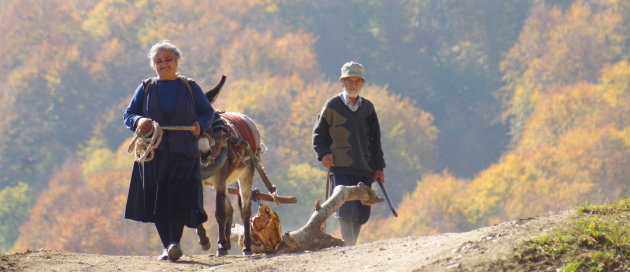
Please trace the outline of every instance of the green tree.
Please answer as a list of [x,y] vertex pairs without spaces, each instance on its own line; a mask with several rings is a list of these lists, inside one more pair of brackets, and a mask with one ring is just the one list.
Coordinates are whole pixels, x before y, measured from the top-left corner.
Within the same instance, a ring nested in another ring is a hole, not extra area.
[[286,172],[277,174],[272,177],[277,184],[281,194],[297,196],[299,202],[295,204],[282,205],[277,207],[272,207],[279,215],[282,223],[283,231],[295,230],[304,225],[310,217],[315,207],[315,202],[319,200],[322,204],[325,199],[325,188],[326,172],[320,168],[311,166],[309,163],[303,163],[290,165]]
[[10,187],[6,187],[0,191],[0,219],[3,223],[0,226],[0,251],[8,251],[12,249],[15,241],[19,235],[19,228],[27,220],[30,213],[31,197],[31,190],[27,183],[19,182],[16,186]]

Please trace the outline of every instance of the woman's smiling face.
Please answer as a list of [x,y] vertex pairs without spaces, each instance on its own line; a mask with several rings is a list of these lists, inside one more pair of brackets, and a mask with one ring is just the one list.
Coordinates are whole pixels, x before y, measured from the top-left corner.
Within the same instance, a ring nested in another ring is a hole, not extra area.
[[177,58],[174,53],[170,50],[163,49],[163,50],[158,51],[153,60],[154,64],[154,69],[158,75],[158,78],[162,80],[172,80],[177,78],[177,74],[178,62]]

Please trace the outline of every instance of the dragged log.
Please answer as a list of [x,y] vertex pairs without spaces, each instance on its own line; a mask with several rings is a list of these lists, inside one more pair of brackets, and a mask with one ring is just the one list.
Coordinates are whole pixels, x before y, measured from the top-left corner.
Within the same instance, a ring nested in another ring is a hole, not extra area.
[[[282,239],[281,223],[277,213],[268,206],[264,204],[260,204],[258,212],[251,220],[250,229],[251,241],[252,239],[251,248],[254,253],[273,253],[277,251]],[[238,243],[242,248],[244,245],[244,230],[243,226],[239,224],[235,224],[232,228],[232,240]]]
[[[363,183],[353,186],[336,186],[331,196],[322,204],[317,201],[314,212],[304,226],[297,230],[289,232],[285,232],[279,240],[275,236],[279,233],[281,228],[279,219],[265,219],[258,222],[254,219],[250,224],[250,229],[254,229],[258,228],[257,235],[252,235],[252,244],[265,245],[261,246],[252,247],[253,252],[260,253],[280,253],[308,251],[312,251],[330,247],[345,245],[344,241],[328,234],[323,231],[323,226],[328,218],[336,211],[347,201],[359,200],[365,205],[370,205],[384,201],[384,199],[378,197],[374,191]],[[255,218],[261,216],[261,218],[273,218],[272,212],[275,214],[266,204],[264,208],[262,205],[259,214]],[[234,238],[242,236],[239,232],[239,226],[231,230],[237,235]],[[260,230],[263,225],[270,229],[270,231],[262,231]],[[269,224],[270,222],[278,225]]]

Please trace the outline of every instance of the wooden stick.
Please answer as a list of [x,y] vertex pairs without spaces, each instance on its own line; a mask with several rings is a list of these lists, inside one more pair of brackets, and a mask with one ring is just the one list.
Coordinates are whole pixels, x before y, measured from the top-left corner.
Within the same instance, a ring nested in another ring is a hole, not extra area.
[[332,167],[328,166],[326,177],[326,186],[325,197],[323,201],[326,201],[328,198],[330,194],[330,180],[331,168]]
[[[266,201],[270,202],[274,202],[273,198],[270,194],[266,194],[261,192],[252,190],[252,192],[256,198]],[[297,203],[297,198],[293,196],[278,196],[279,203],[284,204],[292,204]],[[240,190],[236,188],[232,188],[228,187],[228,193],[238,195]]]
[[[326,182],[325,197],[323,201],[325,202],[328,198],[330,194],[330,186],[331,186],[330,182],[331,166],[327,166]],[[322,225],[322,231],[325,232],[326,232],[326,219]]]

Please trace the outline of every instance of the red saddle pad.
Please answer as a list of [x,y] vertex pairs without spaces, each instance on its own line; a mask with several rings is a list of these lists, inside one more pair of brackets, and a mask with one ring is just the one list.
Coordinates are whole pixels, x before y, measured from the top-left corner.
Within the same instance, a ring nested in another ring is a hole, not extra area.
[[243,114],[232,112],[225,112],[220,114],[220,116],[224,121],[228,129],[228,133],[232,136],[239,138],[247,142],[255,155],[258,147],[255,135],[246,118]]

